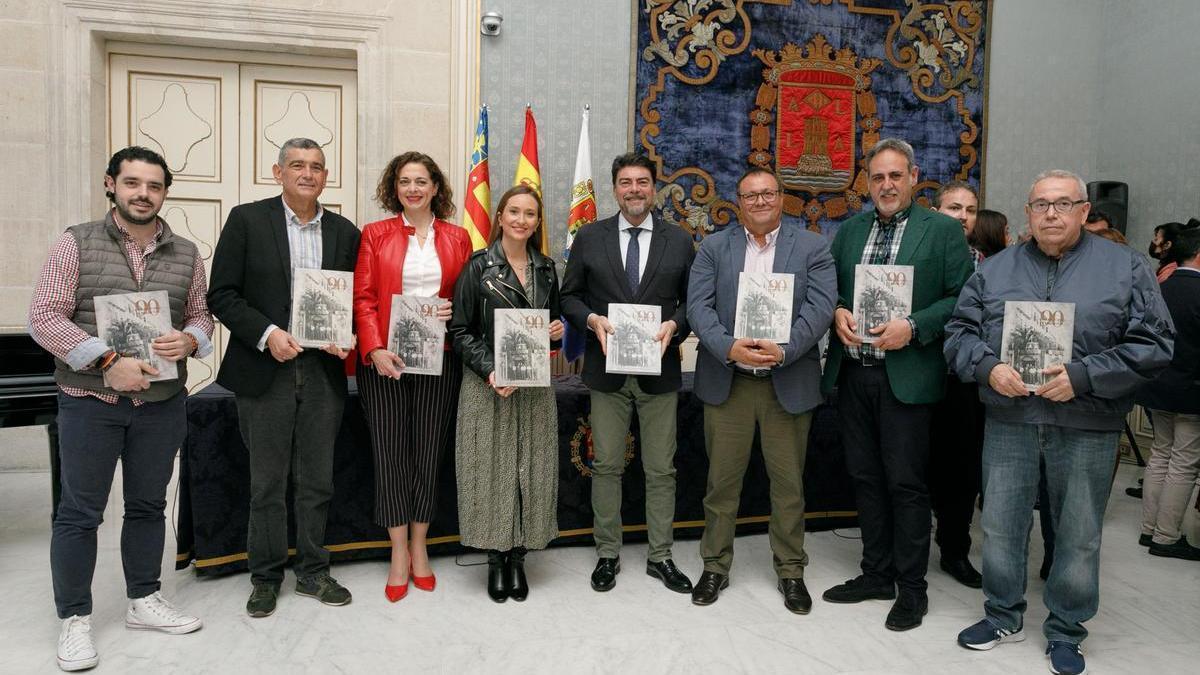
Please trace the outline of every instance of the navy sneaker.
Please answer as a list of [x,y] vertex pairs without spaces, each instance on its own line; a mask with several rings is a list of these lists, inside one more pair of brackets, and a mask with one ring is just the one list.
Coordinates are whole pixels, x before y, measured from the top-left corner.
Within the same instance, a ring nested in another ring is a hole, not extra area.
[[1059,675],[1081,675],[1086,672],[1085,660],[1078,645],[1073,643],[1062,641],[1049,641],[1046,653],[1050,660],[1050,672]]
[[985,618],[960,632],[957,639],[958,644],[963,647],[976,650],[989,650],[1000,643],[1024,641],[1025,637],[1022,628],[1012,631],[997,627],[989,618]]

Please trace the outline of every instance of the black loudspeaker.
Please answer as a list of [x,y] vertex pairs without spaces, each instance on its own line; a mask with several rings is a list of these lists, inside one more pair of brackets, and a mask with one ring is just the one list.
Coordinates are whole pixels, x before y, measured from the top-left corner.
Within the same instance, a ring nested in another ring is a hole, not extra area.
[[1091,204],[1091,211],[1102,211],[1110,217],[1112,227],[1122,233],[1126,235],[1128,211],[1128,183],[1113,181],[1094,181],[1087,183],[1088,200]]

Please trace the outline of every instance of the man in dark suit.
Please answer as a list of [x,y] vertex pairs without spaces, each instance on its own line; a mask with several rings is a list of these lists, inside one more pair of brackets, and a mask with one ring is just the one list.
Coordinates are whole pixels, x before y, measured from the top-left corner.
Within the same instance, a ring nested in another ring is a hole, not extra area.
[[[632,410],[638,410],[642,459],[646,483],[646,520],[648,532],[647,574],[661,579],[668,589],[685,594],[693,589],[690,580],[674,565],[671,556],[675,507],[676,396],[681,384],[679,344],[687,335],[686,310],[687,276],[695,252],[691,237],[676,225],[655,218],[651,212],[655,191],[655,166],[647,157],[633,153],[617,156],[612,165],[612,182],[620,213],[582,228],[574,239],[562,286],[563,315],[579,330],[589,329],[582,378],[591,390],[591,426],[595,458],[592,469],[592,500],[598,561],[590,581],[596,592],[614,588],[622,539],[621,488],[626,442]],[[606,372],[607,339],[615,331],[608,318],[610,303],[659,305],[662,322],[655,338],[660,344],[661,375],[627,375]]]
[[360,233],[350,221],[321,207],[318,200],[327,179],[324,155],[318,143],[301,137],[284,143],[273,171],[283,195],[232,208],[215,250],[208,301],[211,310],[232,334],[216,381],[236,394],[241,434],[250,454],[251,498],[247,551],[253,589],[246,610],[253,617],[273,614],[288,557],[287,510],[286,497],[289,473],[293,475],[297,592],[334,606],[350,602],[351,593],[329,576],[329,552],[323,548],[328,507],[332,494],[333,448],[346,397],[345,352],[334,345],[305,350],[288,331],[291,308],[293,269],[305,268],[353,271]]
[[1140,391],[1136,402],[1152,410],[1155,439],[1152,453],[1146,469],[1143,490],[1143,519],[1140,540],[1153,555],[1200,561],[1200,548],[1183,536],[1181,526],[1188,507],[1200,464],[1200,228],[1193,228],[1177,234],[1170,248],[1180,264],[1173,274],[1161,284],[1161,291],[1177,330],[1174,352],[1170,365],[1159,377]]
[[[899,139],[883,139],[865,154],[869,186],[874,208],[854,216],[841,225],[832,244],[838,275],[838,305],[833,322],[837,340],[832,339],[822,385],[829,392],[837,385],[841,437],[849,473],[854,481],[863,545],[862,574],[823,593],[825,601],[843,603],[897,598],[884,626],[897,631],[918,627],[927,611],[927,571],[931,522],[930,501],[926,478],[929,455],[929,430],[932,405],[943,397],[947,365],[942,354],[943,330],[958,295],[972,271],[972,261],[960,222],[912,203],[918,172],[911,145]],[[871,329],[877,341],[867,345],[859,338],[852,310],[855,293],[855,267],[861,264],[913,265],[911,313]]]
[[[783,196],[777,175],[757,167],[748,170],[737,183],[741,223],[704,238],[693,265],[688,288],[688,321],[699,339],[694,392],[703,403],[706,449],[710,463],[704,502],[705,528],[700,547],[705,569],[691,597],[696,605],[711,605],[728,584],[738,504],[757,426],[770,484],[771,511],[769,535],[779,587],[786,608],[799,615],[811,611],[811,599],[802,578],[805,566],[803,470],[813,409],[821,402],[818,342],[829,328],[837,296],[834,264],[826,239],[782,219]],[[766,339],[737,338],[734,333],[739,277],[741,272],[790,274],[792,295],[789,340],[782,345]]]

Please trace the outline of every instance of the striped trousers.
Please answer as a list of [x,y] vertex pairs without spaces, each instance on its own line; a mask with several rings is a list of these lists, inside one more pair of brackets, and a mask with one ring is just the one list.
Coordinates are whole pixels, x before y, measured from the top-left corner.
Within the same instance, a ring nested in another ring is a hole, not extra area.
[[357,383],[371,438],[375,472],[375,522],[384,527],[397,527],[413,522],[432,522],[435,513],[437,480],[444,449],[454,429],[458,397],[462,376],[462,361],[452,350],[444,353],[442,376],[404,374],[398,381],[379,375],[374,367],[358,363],[357,368]]

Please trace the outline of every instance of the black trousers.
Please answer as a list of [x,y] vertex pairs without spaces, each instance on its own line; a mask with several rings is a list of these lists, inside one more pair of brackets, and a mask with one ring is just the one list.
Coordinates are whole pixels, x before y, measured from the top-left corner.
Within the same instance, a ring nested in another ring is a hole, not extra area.
[[334,444],[344,411],[346,394],[345,383],[332,380],[322,361],[330,356],[312,347],[281,366],[267,391],[260,396],[237,396],[240,431],[249,453],[251,493],[247,548],[252,583],[281,584],[288,559],[288,530],[286,496],[290,475],[293,488],[293,512],[296,528],[295,538],[296,558],[294,565],[298,579],[328,571],[330,554],[324,547],[324,536],[332,493]]
[[925,593],[931,522],[930,502],[926,482],[929,453],[929,428],[932,406],[906,404],[896,399],[891,390],[884,364],[868,367],[849,359],[843,361],[839,379],[839,408],[840,432],[848,471],[853,481],[863,544],[862,571],[867,577],[880,583],[895,582],[902,591]]
[[982,482],[982,453],[984,418],[984,408],[978,396],[978,385],[974,383],[962,383],[954,374],[946,377],[946,395],[942,402],[934,406],[931,434],[931,455],[928,482],[933,512],[937,520],[935,539],[944,560],[966,558],[971,546],[970,528]]

